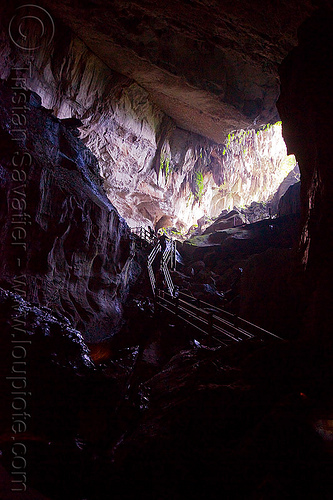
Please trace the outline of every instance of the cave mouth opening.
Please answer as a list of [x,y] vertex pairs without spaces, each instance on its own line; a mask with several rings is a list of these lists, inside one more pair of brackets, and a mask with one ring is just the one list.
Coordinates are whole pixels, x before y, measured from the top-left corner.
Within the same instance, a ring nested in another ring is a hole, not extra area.
[[[127,123],[127,129],[118,125],[119,117],[107,117],[113,124],[114,131],[97,140],[90,120],[82,116],[75,118],[76,113],[70,118],[60,118],[66,115],[61,108],[56,115],[72,132],[76,129],[80,138],[96,157],[104,189],[111,202],[131,228],[141,227],[152,228],[157,232],[163,232],[172,237],[183,241],[192,236],[200,234],[221,217],[228,218],[236,225],[251,223],[270,217],[276,217],[279,212],[279,202],[290,186],[300,181],[300,173],[295,155],[288,155],[282,132],[282,122],[270,123],[254,128],[240,129],[229,132],[224,143],[213,142],[205,137],[180,128],[169,118],[164,117],[159,126],[148,124],[141,136],[137,128],[137,117],[127,115],[128,109],[123,110],[125,114],[121,119]],[[49,105],[48,96],[41,88],[35,88],[45,108]],[[106,126],[103,121],[100,127],[102,132]]]
[[123,197],[118,204],[118,196],[114,191],[109,197],[131,226],[154,227],[155,231],[182,240],[194,235],[200,235],[208,227],[221,219],[229,220],[229,225],[238,225],[255,222],[267,218],[276,218],[279,214],[279,202],[290,186],[300,181],[300,173],[297,161],[294,155],[289,155],[282,135],[282,121],[272,124],[268,124],[256,129],[239,130],[229,133],[224,144],[209,143],[198,136],[196,141],[187,147],[184,163],[180,162],[179,146],[175,147],[176,140],[172,137],[164,141],[159,153],[159,165],[155,187],[158,195],[152,192],[152,185],[146,177],[142,181],[131,196],[139,201],[133,221],[133,210],[129,219],[124,212]]

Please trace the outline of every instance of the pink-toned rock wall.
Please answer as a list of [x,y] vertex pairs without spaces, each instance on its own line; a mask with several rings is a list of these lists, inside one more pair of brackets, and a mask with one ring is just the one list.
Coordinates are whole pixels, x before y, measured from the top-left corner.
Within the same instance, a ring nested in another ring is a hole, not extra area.
[[[124,268],[130,252],[129,228],[106,197],[100,186],[101,180],[96,172],[97,163],[95,158],[75,135],[75,131],[63,124],[48,111],[41,107],[37,96],[28,91],[17,91],[1,83],[0,93],[1,105],[0,117],[1,125],[1,205],[0,210],[1,280],[2,284],[32,302],[47,306],[67,316],[75,327],[82,331],[87,339],[95,340],[112,335],[120,327],[122,316],[122,304],[126,297],[131,271]],[[20,114],[20,119],[25,122],[24,131],[18,133],[13,116],[13,104],[19,99],[26,104]]]
[[[256,201],[265,201],[275,192],[283,178],[279,170],[286,152],[279,129],[270,129],[258,134],[252,129],[246,136],[246,143],[230,142],[227,153],[223,154],[225,140],[229,131],[236,128],[258,126],[261,121],[237,117],[243,101],[226,113],[234,113],[234,119],[228,121],[219,104],[208,106],[215,119],[203,111],[200,120],[209,120],[201,130],[191,127],[176,119],[174,113],[189,111],[183,90],[179,91],[179,102],[174,102],[172,95],[166,109],[153,95],[136,74],[119,74],[123,66],[111,66],[109,58],[97,57],[82,40],[83,28],[76,36],[58,17],[54,17],[54,36],[50,44],[35,42],[39,49],[28,53],[16,47],[10,40],[8,30],[11,17],[16,11],[8,4],[2,18],[3,26],[0,49],[0,77],[7,80],[13,67],[24,67],[31,63],[31,73],[25,85],[40,95],[43,106],[50,109],[59,118],[77,117],[81,119],[80,137],[97,158],[108,197],[130,226],[153,225],[163,216],[168,216],[173,226],[188,228],[204,215],[217,216],[225,208],[244,205]],[[226,81],[225,99],[229,100],[233,79],[239,77],[244,65],[237,66],[240,56],[236,51],[234,60],[227,56],[228,65],[238,68],[226,70],[221,49],[216,49],[220,54],[215,61],[213,47],[201,60],[207,74],[207,64],[216,64],[209,75],[213,79],[227,71],[231,81]],[[276,80],[272,75],[258,72],[256,85],[252,82],[253,73],[246,72],[241,78],[249,77],[243,98],[249,103],[251,93],[258,92],[268,103],[278,91]],[[199,107],[211,99],[216,100],[216,85],[211,82],[205,90],[205,98],[192,88],[191,99]],[[38,38],[39,23],[30,23],[25,32],[30,40]],[[186,35],[189,46],[176,44],[180,60],[186,58],[185,49],[189,50],[193,41]],[[219,130],[218,143],[211,140],[212,122]],[[192,82],[192,69],[187,82],[178,79],[177,84],[185,86]],[[203,174],[203,189],[198,189],[197,176]],[[172,76],[169,93],[177,91]],[[276,110],[270,111],[269,119],[277,118]],[[288,35],[288,45],[292,44],[292,37]],[[227,120],[228,124],[222,126],[221,120]],[[272,86],[267,90],[267,78]],[[253,51],[258,40],[253,40]],[[189,71],[183,63],[183,72]],[[265,93],[260,85],[265,85]],[[170,43],[162,37],[165,44]]]

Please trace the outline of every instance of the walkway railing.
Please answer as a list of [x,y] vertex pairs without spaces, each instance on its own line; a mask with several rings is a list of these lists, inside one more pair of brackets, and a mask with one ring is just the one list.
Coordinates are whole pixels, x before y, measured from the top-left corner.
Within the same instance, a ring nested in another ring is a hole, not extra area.
[[145,228],[143,227],[134,227],[136,228],[132,228],[131,231],[134,235],[138,237],[142,240],[147,242],[149,244],[153,244],[157,241],[157,237]]
[[176,265],[176,242],[172,240],[169,240],[162,254],[162,248],[160,242],[158,241],[150,253],[148,257],[147,262],[148,272],[153,293],[154,294],[157,287],[156,280],[153,268],[153,264],[156,258],[160,258],[159,267],[163,274],[167,286],[170,293],[173,297],[175,288],[169,271],[169,264],[175,271]]
[[155,275],[153,269],[153,264],[157,256],[161,251],[161,246],[159,242],[158,242],[150,253],[148,257],[147,262],[148,273],[153,293],[155,293],[156,286],[156,282]]
[[[167,240],[166,248],[162,251],[161,243],[158,240],[150,253],[147,260],[147,265],[150,282],[155,299],[156,308],[172,314],[198,330],[204,335],[208,337],[210,343],[213,340],[225,346],[230,344],[253,338],[283,340],[282,338],[238,316],[213,305],[182,292],[178,292],[173,283],[168,266],[175,270],[176,264],[176,242],[172,240]],[[164,276],[168,291],[162,290],[157,286],[156,279],[154,272],[154,263],[157,258],[161,260],[158,264]],[[137,228],[139,234],[146,236],[150,236],[149,232],[143,228]]]
[[174,315],[192,326],[208,337],[209,341],[214,340],[225,346],[235,342],[239,342],[244,340],[253,338],[283,340],[282,338],[238,316],[181,292],[176,296],[161,290],[156,290],[155,300],[157,307],[162,309]]
[[175,242],[171,240],[169,245],[165,250],[162,256],[161,263],[161,269],[164,275],[165,279],[169,292],[173,297],[174,295],[175,288],[169,271],[168,265],[171,264],[171,267],[175,268],[175,253],[176,249],[175,246]]

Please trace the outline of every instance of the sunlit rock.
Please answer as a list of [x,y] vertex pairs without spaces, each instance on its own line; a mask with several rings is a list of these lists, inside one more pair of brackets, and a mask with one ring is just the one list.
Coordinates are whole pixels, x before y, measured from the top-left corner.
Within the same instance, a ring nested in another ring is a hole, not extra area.
[[[164,216],[172,218],[169,225],[185,231],[203,216],[217,217],[223,209],[241,208],[255,201],[265,202],[272,197],[295,164],[295,159],[287,156],[286,148],[281,134],[281,124],[265,127],[239,119],[225,127],[216,143],[205,128],[198,135],[193,128],[183,129],[171,111],[169,117],[164,107],[157,106],[150,91],[126,75],[116,72],[100,59],[75,35],[67,31],[65,36],[57,33],[51,45],[43,46],[31,56],[17,50],[7,41],[2,50],[5,56],[0,67],[2,77],[7,78],[14,60],[20,61],[15,67],[22,68],[29,63],[31,77],[25,79],[25,85],[38,94],[44,107],[51,109],[55,116],[62,119],[76,118],[81,120],[80,135],[85,144],[97,157],[104,187],[110,200],[131,226],[154,225]],[[236,132],[231,131],[242,127],[247,129]],[[22,76],[22,71],[17,70],[17,75]]]
[[1,148],[1,188],[2,203],[0,208],[1,230],[1,283],[33,302],[50,307],[68,317],[74,326],[83,332],[88,338],[97,340],[111,335],[120,328],[122,318],[122,305],[127,295],[129,283],[137,271],[131,270],[129,228],[103,192],[95,158],[70,129],[37,102],[35,95],[28,91],[20,91],[25,100],[24,114],[28,125],[17,141],[17,131],[11,119],[13,90],[3,83],[0,88],[1,108],[0,112],[1,124],[0,136]]

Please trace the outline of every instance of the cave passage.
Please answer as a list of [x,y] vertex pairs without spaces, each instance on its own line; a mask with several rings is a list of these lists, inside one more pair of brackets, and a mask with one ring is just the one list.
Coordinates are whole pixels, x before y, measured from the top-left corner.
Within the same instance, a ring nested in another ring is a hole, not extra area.
[[0,7],[0,497],[4,500],[198,499],[330,500],[333,490],[333,386],[332,196],[333,192],[332,125],[333,12],[330,1],[292,0],[263,5],[259,0],[154,2],[43,0],[38,5],[3,2]]
[[[220,146],[205,150],[197,146],[198,157],[189,175],[182,182],[182,186],[189,182],[188,189],[181,189],[176,197],[171,195],[169,202],[170,212],[154,219],[145,209],[145,215],[152,217],[142,223],[158,230],[182,239],[194,234],[200,234],[211,225],[223,218],[225,228],[247,223],[251,223],[265,218],[279,216],[279,201],[291,185],[300,182],[300,171],[294,155],[288,155],[282,135],[282,122],[271,125],[267,125],[258,130],[238,131],[229,134],[226,143]],[[170,188],[178,174],[170,156],[165,170],[165,162],[160,164],[159,181],[164,190],[166,199],[170,196]],[[171,204],[176,203],[177,211]],[[225,223],[229,219],[229,226]]]
[[[110,199],[131,226],[153,227],[156,231],[167,228],[182,237],[199,225],[206,227],[220,216],[236,208],[238,221],[253,222],[278,213],[279,200],[291,185],[299,181],[300,172],[294,155],[288,155],[282,135],[282,122],[263,126],[257,129],[240,130],[229,133],[225,143],[218,145],[210,143],[199,137],[191,137],[191,143],[181,143],[182,135],[178,129],[163,138],[159,145],[152,166],[148,163],[143,165],[138,173],[133,173],[138,179],[132,191],[126,185],[126,176],[121,180],[121,173],[110,173],[120,167],[105,166],[101,169],[107,187],[112,175],[118,175],[118,180],[121,184],[120,194],[117,189],[107,190]],[[151,171],[154,161],[157,165],[156,176]]]

